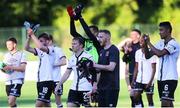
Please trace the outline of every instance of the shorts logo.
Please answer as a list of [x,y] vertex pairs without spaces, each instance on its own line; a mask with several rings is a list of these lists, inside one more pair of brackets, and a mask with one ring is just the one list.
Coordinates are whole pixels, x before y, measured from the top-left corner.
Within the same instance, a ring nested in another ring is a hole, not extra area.
[[17,89],[13,88],[12,90],[15,95],[17,93]]

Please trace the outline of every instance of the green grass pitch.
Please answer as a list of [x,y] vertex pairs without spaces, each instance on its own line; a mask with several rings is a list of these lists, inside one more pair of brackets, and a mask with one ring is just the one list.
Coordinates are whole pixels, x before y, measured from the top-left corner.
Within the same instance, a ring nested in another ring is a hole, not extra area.
[[[37,97],[36,86],[36,82],[29,81],[25,81],[25,83],[22,88],[21,95],[20,99],[19,97],[17,103],[19,107],[34,107],[35,105],[35,101]],[[129,95],[127,89],[127,87],[125,83],[125,80],[121,80],[121,88],[119,96],[118,105],[116,106],[121,107],[130,107],[130,102]],[[0,84],[0,107],[8,107],[6,93],[5,94],[5,89],[4,82],[1,81]],[[65,105],[66,107],[66,102],[69,89],[72,81],[67,81],[64,85],[64,89],[62,99],[64,107]],[[180,107],[180,85],[179,83],[175,93],[175,99],[174,106],[176,107]],[[155,107],[160,107],[160,103],[158,95],[157,86],[156,81],[155,84],[154,99]],[[55,102],[54,95],[51,96],[52,107],[56,107]],[[146,107],[147,107],[147,100],[144,92],[143,95],[143,100]]]

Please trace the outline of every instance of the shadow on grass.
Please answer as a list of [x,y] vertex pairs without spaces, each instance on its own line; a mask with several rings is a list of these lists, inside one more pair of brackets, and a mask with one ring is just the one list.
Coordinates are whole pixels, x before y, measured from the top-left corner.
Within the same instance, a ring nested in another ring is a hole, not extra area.
[[[22,107],[31,107],[29,106],[34,107],[35,106],[36,100],[37,99],[28,99],[18,98],[17,101],[17,106]],[[8,104],[7,99],[2,99],[1,97],[0,102],[0,107],[8,107]],[[51,103],[53,107],[55,104],[55,99],[51,99]],[[66,98],[62,98],[62,101],[65,105],[67,100]]]

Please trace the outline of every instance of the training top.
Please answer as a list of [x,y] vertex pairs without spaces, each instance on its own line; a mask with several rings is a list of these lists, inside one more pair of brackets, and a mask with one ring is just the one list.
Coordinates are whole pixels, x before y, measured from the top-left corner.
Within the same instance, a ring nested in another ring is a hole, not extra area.
[[[64,53],[63,53],[62,49],[56,46],[54,46],[54,60],[53,65],[59,62],[61,61],[59,60],[63,57],[65,57]],[[53,73],[52,71],[53,75],[53,79],[56,83],[56,81],[60,81],[61,75],[61,66],[55,67],[53,66]]]
[[118,48],[114,45],[111,45],[111,47],[107,49],[103,49],[101,50],[98,64],[105,65],[109,65],[111,61],[112,62],[115,62],[116,64],[115,69],[113,71],[101,70],[100,71],[100,77],[98,85],[98,89],[102,90],[113,89],[119,90],[120,88],[120,81],[119,77],[120,79],[119,67],[120,63],[119,65],[119,52]]
[[74,76],[73,83],[71,87],[72,90],[81,91],[88,91],[92,90],[92,84],[84,77],[80,79],[81,78],[79,78],[82,73],[78,70],[76,65],[79,60],[81,60],[82,57],[89,58],[87,59],[93,60],[92,56],[86,52],[84,51],[82,51],[80,55],[77,57],[74,53],[72,56],[69,60],[67,69],[72,69],[73,73],[74,71]]
[[93,62],[94,60],[97,64],[99,56],[97,47],[95,47],[94,41],[91,40],[83,37],[83,36],[78,33],[77,32],[75,26],[74,21],[71,21],[70,24],[70,32],[73,37],[81,37],[85,42],[85,48],[84,46],[85,51],[89,53],[89,54],[93,56]]
[[[12,54],[9,52],[5,54],[3,62],[8,65],[16,66],[20,66],[22,64],[27,64],[25,54],[21,51],[17,50],[19,51],[17,51],[13,54]],[[25,74],[25,72],[21,72],[13,71],[13,70],[9,72],[6,74],[7,79],[6,81],[7,83],[12,80],[21,80],[19,79],[24,80]],[[19,82],[19,83],[23,83],[21,82],[23,81]]]
[[140,50],[137,50],[135,56],[135,60],[138,64],[138,72],[136,82],[144,84],[148,84],[151,79],[152,73],[152,64],[155,63],[156,63],[157,59],[157,57],[155,55],[148,59],[145,58],[145,55],[142,51],[142,49],[138,49]]
[[162,81],[169,80],[178,80],[177,64],[177,62],[179,55],[180,48],[179,44],[174,40],[176,39],[172,39],[167,43],[165,44],[164,40],[160,40],[155,46],[157,49],[161,50],[165,49],[170,53],[168,54],[167,54],[161,57],[159,57],[159,63],[158,76],[158,80]]
[[34,54],[39,57],[39,66],[37,76],[37,82],[48,81],[53,81],[52,66],[52,61],[49,60],[51,60],[50,56],[54,55],[54,48],[52,47],[48,47],[49,51],[48,53],[44,52],[37,48],[35,48],[36,53]]

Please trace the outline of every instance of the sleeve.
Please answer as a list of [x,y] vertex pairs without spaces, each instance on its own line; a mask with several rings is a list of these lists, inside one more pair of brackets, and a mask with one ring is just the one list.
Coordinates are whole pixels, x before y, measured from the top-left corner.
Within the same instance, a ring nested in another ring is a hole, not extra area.
[[165,48],[169,53],[170,54],[171,54],[177,51],[178,49],[176,45],[177,44],[173,42],[169,42],[165,47]]
[[43,52],[37,48],[34,48],[35,52],[34,55],[37,56],[41,57],[41,55]]
[[156,57],[155,55],[151,57],[150,60],[151,63],[156,63],[157,61],[157,55]]
[[92,32],[90,30],[88,26],[82,17],[81,19],[80,17],[80,22],[83,27],[83,28],[85,32],[89,38],[93,43],[93,44],[97,50],[98,52],[99,53],[101,49],[101,46],[96,37],[97,36],[94,36]]
[[72,58],[69,60],[68,61],[67,69],[72,69],[73,65],[72,62]]
[[51,46],[46,47],[48,48],[48,54],[50,55],[54,53],[55,51],[54,52],[54,48],[55,47]]
[[60,48],[57,49],[57,54],[59,57],[60,58],[65,57],[65,54],[64,54],[62,49]]
[[74,37],[83,37],[78,33],[77,33],[75,25],[73,20],[71,20],[70,23],[70,34]]
[[27,61],[25,53],[22,52],[21,59],[21,64],[27,64]]
[[60,61],[62,57],[66,57],[61,49],[62,48],[57,48],[56,46],[55,51],[55,61],[54,62],[55,64],[60,62]]
[[119,50],[117,48],[116,49],[114,45],[109,51],[110,55],[109,53],[109,58],[110,62],[117,62],[118,59],[119,61]]

